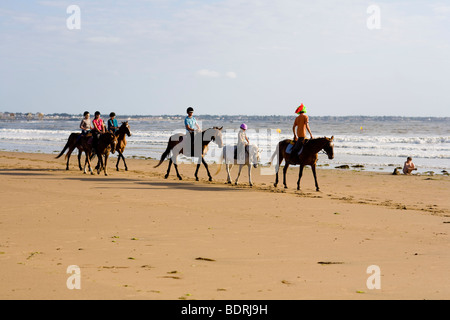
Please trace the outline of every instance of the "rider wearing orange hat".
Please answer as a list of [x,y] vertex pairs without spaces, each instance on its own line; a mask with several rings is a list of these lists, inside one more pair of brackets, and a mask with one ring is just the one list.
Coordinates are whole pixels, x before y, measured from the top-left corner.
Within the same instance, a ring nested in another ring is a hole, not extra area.
[[293,125],[294,141],[296,141],[291,153],[291,157],[293,160],[292,155],[298,155],[302,152],[307,130],[312,140],[313,138],[309,125],[309,118],[306,114],[306,107],[302,104],[295,110],[298,115]]

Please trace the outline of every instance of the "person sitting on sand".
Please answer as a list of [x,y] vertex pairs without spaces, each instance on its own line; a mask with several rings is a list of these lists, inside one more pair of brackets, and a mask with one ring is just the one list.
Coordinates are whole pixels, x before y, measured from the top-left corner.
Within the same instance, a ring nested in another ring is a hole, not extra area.
[[403,173],[407,175],[411,175],[412,171],[417,170],[417,169],[412,161],[412,158],[410,157],[408,157],[406,162],[404,163],[403,172]]
[[312,140],[313,138],[309,125],[309,118],[306,114],[306,107],[302,104],[295,110],[298,115],[295,121],[293,126],[294,140],[296,142],[291,152],[291,159],[295,160],[301,153],[303,151],[304,141],[306,137],[306,132],[307,130]]
[[113,133],[115,134],[119,128],[118,125],[117,119],[115,119],[116,114],[113,112],[111,112],[109,116],[110,116],[110,118],[107,123],[108,125],[108,131]]

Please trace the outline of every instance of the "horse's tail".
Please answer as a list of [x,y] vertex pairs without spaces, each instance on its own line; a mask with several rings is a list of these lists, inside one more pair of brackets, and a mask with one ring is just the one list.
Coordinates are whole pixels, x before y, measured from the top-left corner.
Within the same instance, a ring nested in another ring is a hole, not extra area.
[[219,159],[218,165],[218,169],[216,173],[214,174],[217,175],[218,175],[221,170],[224,157],[225,149],[224,147],[222,150],[222,151],[221,155]]
[[[69,138],[66,144],[63,149],[57,157],[56,155],[56,159],[60,158],[65,152],[69,147],[70,145],[72,134],[69,137]],[[67,159],[67,154],[66,157]]]
[[279,149],[280,143],[278,143],[275,151],[271,157],[269,161],[269,165],[272,165],[272,163],[276,155],[278,155],[279,158]]
[[155,168],[159,167],[162,164],[169,154],[171,150],[172,149],[170,145],[170,140],[166,149],[162,155],[160,159],[160,162],[155,166],[153,167]]

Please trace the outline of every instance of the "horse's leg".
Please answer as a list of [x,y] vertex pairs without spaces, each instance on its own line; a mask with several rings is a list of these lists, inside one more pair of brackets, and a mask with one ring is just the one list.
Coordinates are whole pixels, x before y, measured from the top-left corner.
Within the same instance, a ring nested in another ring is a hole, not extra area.
[[66,166],[66,170],[69,170],[69,164],[71,153],[73,152],[74,148],[70,147],[67,153],[67,159]]
[[169,175],[171,167],[173,162],[171,158],[170,158],[168,167],[167,172],[164,178],[167,179]]
[[299,174],[297,185],[297,190],[300,190],[300,182],[302,177],[304,166],[302,165],[300,165]]
[[279,180],[279,175],[278,177],[279,171],[279,169],[281,165],[282,160],[283,162],[283,156],[282,158],[281,151],[278,157],[278,164],[277,164],[275,169],[276,171],[276,179],[274,185],[274,187],[277,187]]
[[289,163],[285,163],[285,166],[283,170],[283,180],[284,188],[288,188],[286,182],[286,175],[289,165]]
[[124,153],[121,153],[121,157],[125,167],[125,171],[128,171],[128,168],[126,163],[125,158],[123,154]]
[[196,170],[194,175],[197,182],[198,180],[199,182],[198,173],[200,167],[200,163],[198,163],[196,167]]
[[180,174],[179,175],[178,167],[176,163],[174,163],[174,165],[178,179],[181,180],[182,180],[182,178]]
[[97,167],[97,174],[100,174],[100,172],[103,168],[103,158],[101,154],[97,154],[98,162],[96,169]]
[[206,169],[209,179],[209,181],[212,181],[212,177],[209,170],[208,166],[204,158],[202,156],[202,162]]
[[82,151],[78,150],[78,162],[80,171],[83,170],[81,165],[81,161]]
[[226,165],[227,177],[227,183],[230,184],[232,183],[231,179],[230,170],[232,167],[233,166],[227,163],[224,165]]
[[316,171],[316,165],[314,164],[312,165],[311,166],[312,170],[315,181],[316,191],[320,191],[317,180]]
[[107,163],[109,156],[109,152],[105,155],[104,168],[104,172],[105,176],[108,176],[107,169]]
[[248,168],[249,184],[251,188],[253,185],[252,181],[251,172],[252,165],[250,164],[248,164]]
[[118,153],[118,157],[116,165],[116,171],[119,171],[119,165],[121,157],[121,154],[119,150]]
[[235,185],[238,185],[238,180],[240,176],[241,172],[242,169],[244,165],[242,164],[240,164],[239,167],[238,173],[235,183]]

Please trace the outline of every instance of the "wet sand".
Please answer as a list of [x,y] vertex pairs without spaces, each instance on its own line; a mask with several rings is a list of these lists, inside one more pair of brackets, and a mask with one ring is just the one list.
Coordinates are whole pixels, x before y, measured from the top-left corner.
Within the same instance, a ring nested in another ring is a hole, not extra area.
[[[288,189],[273,187],[274,175],[261,175],[259,169],[253,170],[253,188],[248,187],[246,168],[241,175],[239,186],[227,185],[225,168],[209,183],[204,168],[200,169],[201,182],[194,181],[195,165],[179,165],[183,181],[177,180],[173,171],[167,180],[163,178],[168,162],[155,169],[156,160],[127,159],[129,171],[115,171],[115,158],[109,164],[109,176],[84,174],[76,167],[76,157],[72,158],[70,170],[65,171],[65,159],[54,159],[55,155],[0,152],[1,205],[0,220],[0,299],[230,299],[234,300],[249,299],[450,299],[450,240],[450,202],[449,198],[450,180],[449,176],[394,176],[387,172],[371,172],[331,169],[318,169],[318,178],[321,191],[316,193],[311,170],[305,169],[302,181],[302,191],[296,191],[298,168],[288,170]],[[80,267],[81,289],[68,290],[66,283],[70,264]],[[381,290],[367,288],[367,268],[372,265],[379,266]],[[211,172],[216,173],[216,165],[210,165]],[[231,172],[234,180],[237,170],[236,166]]]

